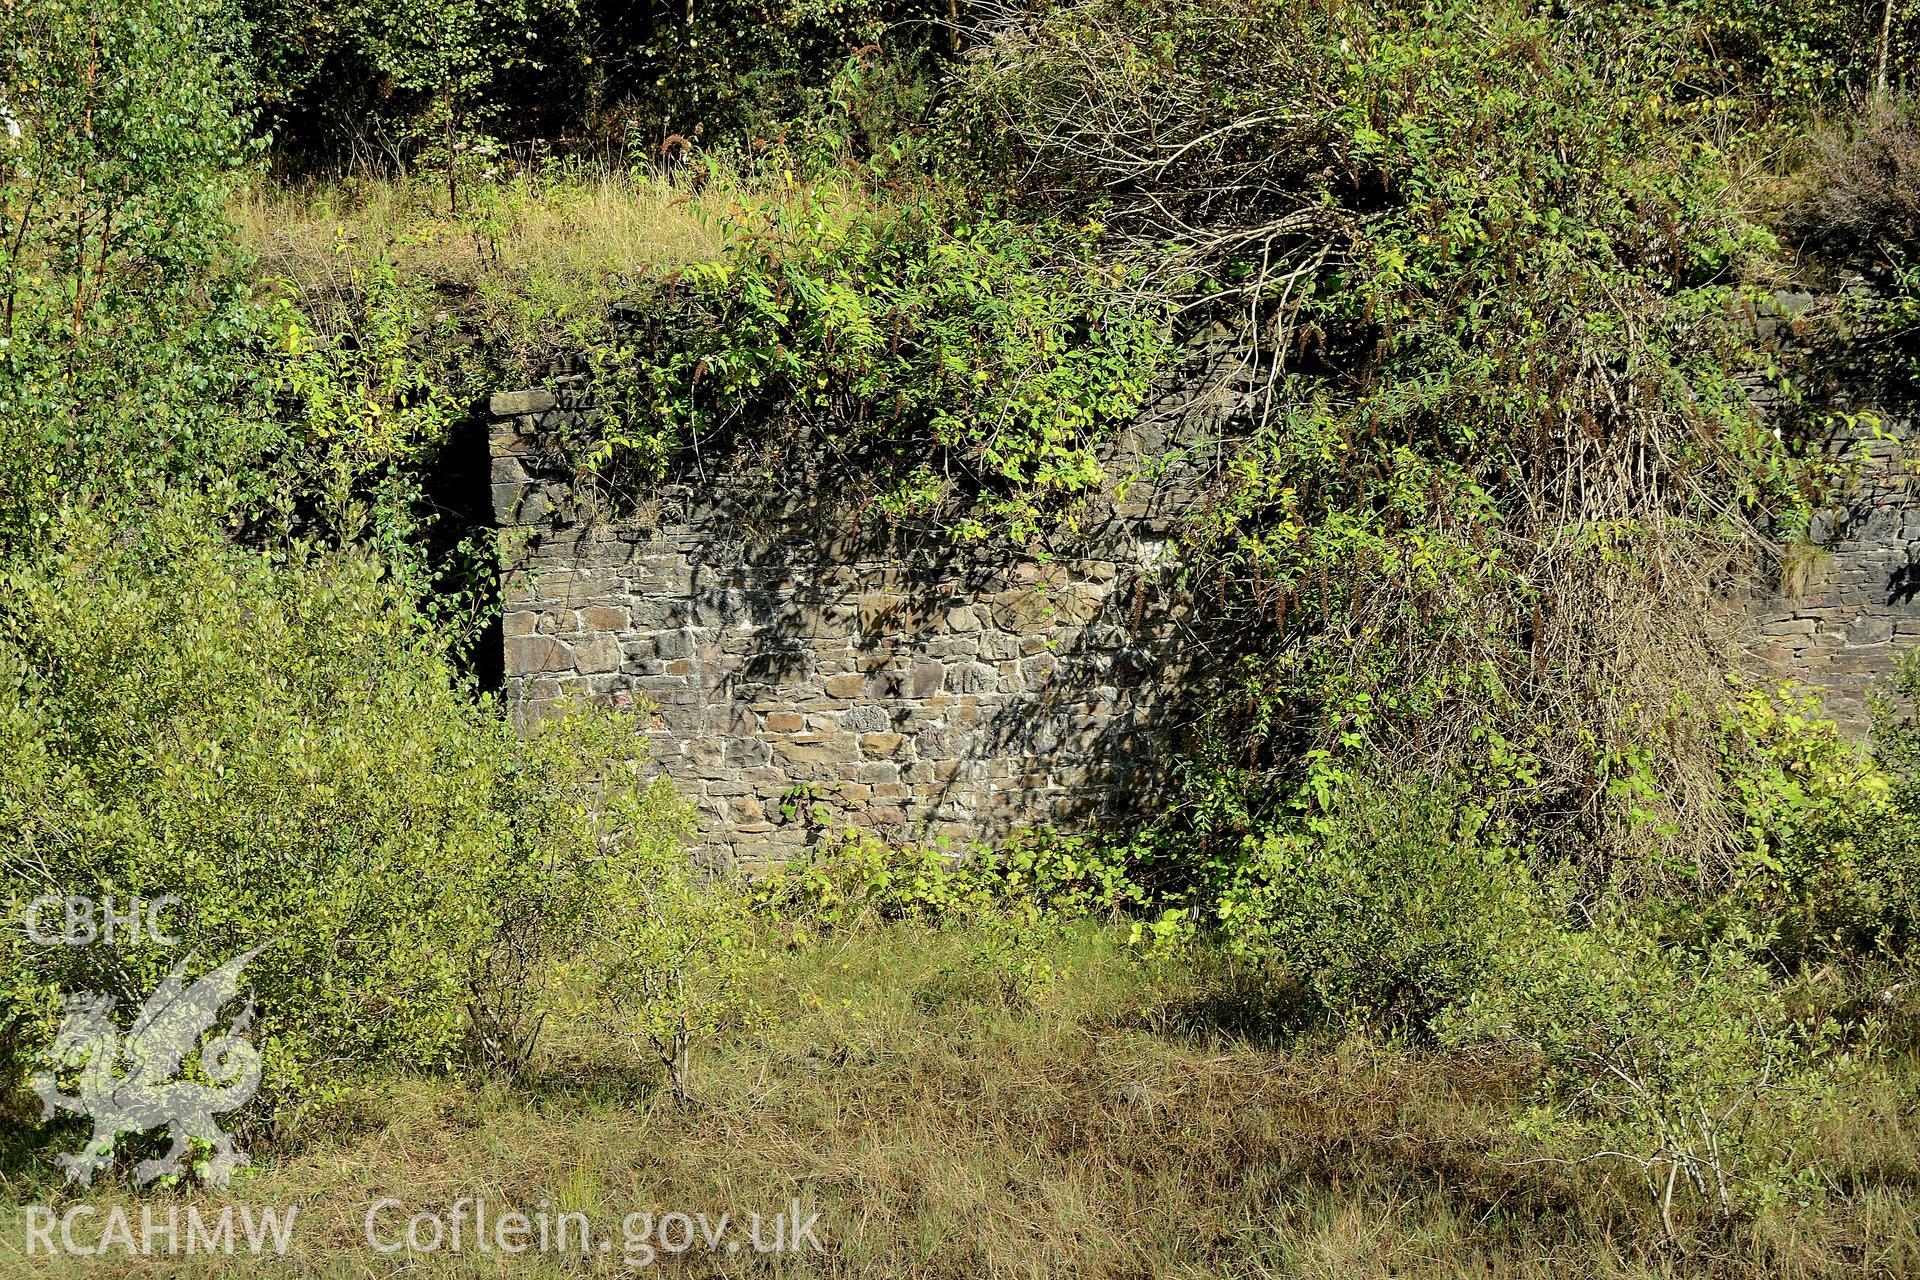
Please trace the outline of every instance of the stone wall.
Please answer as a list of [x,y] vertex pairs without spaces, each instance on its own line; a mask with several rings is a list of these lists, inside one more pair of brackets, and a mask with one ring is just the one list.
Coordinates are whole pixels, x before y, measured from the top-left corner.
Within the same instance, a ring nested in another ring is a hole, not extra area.
[[[850,824],[894,838],[965,842],[1029,824],[1099,827],[1155,807],[1161,742],[1182,723],[1196,674],[1178,664],[1193,652],[1170,580],[1172,525],[1203,486],[1247,372],[1219,335],[1199,343],[1148,413],[1112,447],[1110,472],[1153,476],[1095,503],[1087,535],[1047,560],[955,547],[941,531],[905,529],[866,519],[834,489],[827,467],[783,490],[764,479],[671,483],[616,508],[575,487],[555,448],[556,431],[595,412],[583,375],[559,373],[543,388],[492,397],[493,511],[517,542],[503,580],[505,695],[519,717],[536,717],[564,694],[650,706],[659,759],[699,806],[703,852],[718,863],[766,864]],[[1875,443],[1852,502],[1816,527],[1817,552],[1798,558],[1782,592],[1749,602],[1741,612],[1752,662],[1820,689],[1831,714],[1856,735],[1867,728],[1866,692],[1920,636],[1920,512],[1890,443]],[[806,475],[791,459],[781,475]]]
[[[1811,548],[1789,549],[1777,590],[1751,603],[1748,654],[1762,671],[1799,680],[1820,693],[1825,710],[1849,735],[1864,739],[1870,726],[1868,695],[1890,671],[1900,654],[1920,643],[1920,493],[1914,485],[1914,409],[1902,391],[1844,375],[1832,385],[1812,389],[1811,397],[1824,413],[1848,415],[1827,447],[1854,461],[1856,480],[1843,506],[1816,518],[1810,531]],[[1815,295],[1787,293],[1776,296],[1777,312],[1760,317],[1761,333],[1787,354],[1808,338],[1808,320],[1825,300]],[[1758,393],[1764,412],[1788,412]]]
[[1193,496],[1227,412],[1220,392],[1198,398],[1180,388],[1225,387],[1232,350],[1218,340],[1195,346],[1188,371],[1111,450],[1114,475],[1157,469],[1155,478],[1094,502],[1085,536],[1049,560],[957,547],[942,533],[864,521],[825,480],[775,492],[767,481],[664,484],[639,504],[613,508],[574,487],[554,448],[554,431],[594,408],[583,376],[559,375],[545,388],[492,397],[493,500],[498,523],[517,531],[503,582],[506,698],[522,718],[536,717],[564,694],[651,705],[659,758],[699,806],[703,852],[716,862],[758,865],[787,857],[823,833],[852,825],[893,837],[964,842],[1028,824],[1101,825],[1153,805],[1155,743],[1182,715],[1178,608],[1168,590],[1172,522]]
[[1920,507],[1909,476],[1899,464],[1900,444],[1882,442],[1870,445],[1859,486],[1846,508],[1815,519],[1812,550],[1790,552],[1779,593],[1760,602],[1754,612],[1754,637],[1748,652],[1766,671],[1800,680],[1820,692],[1825,710],[1850,735],[1864,737],[1870,725],[1868,695],[1891,669],[1900,654],[1920,643]]

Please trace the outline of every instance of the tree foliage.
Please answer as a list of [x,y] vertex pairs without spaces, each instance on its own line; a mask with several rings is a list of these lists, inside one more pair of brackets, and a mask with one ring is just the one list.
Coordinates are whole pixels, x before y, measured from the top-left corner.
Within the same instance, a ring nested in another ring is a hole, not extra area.
[[1757,365],[1741,322],[1743,291],[1771,253],[1771,237],[1741,214],[1718,136],[1724,113],[1711,100],[1675,98],[1693,50],[1629,37],[1601,45],[1581,25],[1551,22],[1517,5],[1311,9],[1193,3],[1167,15],[1115,0],[1094,0],[1004,28],[981,67],[978,105],[1055,198],[1102,208],[1122,234],[1176,244],[1192,306],[1237,324],[1252,354],[1241,391],[1243,435],[1221,462],[1228,483],[1188,532],[1187,575],[1229,670],[1206,737],[1193,822],[1228,833],[1274,805],[1313,808],[1356,771],[1467,777],[1543,838],[1592,860],[1678,842],[1716,859],[1729,831],[1711,740],[1727,654],[1712,624],[1723,583],[1758,565],[1765,527],[1801,520],[1821,475],[1766,430],[1739,379]]
[[0,13],[7,51],[0,65],[0,96],[18,133],[0,139],[0,480],[0,549],[43,532],[61,503],[139,490],[157,480],[230,469],[257,454],[272,433],[247,412],[253,384],[244,358],[251,320],[244,277],[235,272],[224,207],[247,151],[247,123],[214,34],[217,10],[194,0],[38,0]]
[[1138,273],[1101,252],[1097,225],[1029,224],[933,204],[879,211],[823,187],[768,207],[766,222],[736,227],[725,256],[647,283],[592,351],[595,384],[609,418],[581,444],[588,464],[619,486],[702,458],[724,466],[741,453],[775,485],[790,483],[794,469],[829,467],[890,518],[938,516],[964,540],[996,533],[1027,543],[1065,521],[1073,503],[1104,483],[1099,444],[1140,409],[1164,351],[1164,306],[1138,288]]
[[[133,1010],[187,951],[213,962],[265,946],[249,969],[269,1101],[337,1086],[340,1073],[374,1065],[445,1066],[461,1053],[468,1031],[501,1026],[541,999],[548,967],[598,912],[630,909],[623,890],[678,842],[684,819],[678,799],[653,787],[643,739],[630,717],[566,715],[523,738],[453,674],[440,637],[420,619],[405,588],[364,551],[245,553],[209,527],[207,504],[173,501],[136,526],[71,516],[54,525],[38,562],[0,576],[0,744],[10,765],[0,784],[0,814],[12,835],[0,860],[10,964],[0,979],[0,1023],[15,1022],[13,1056],[43,1047],[62,993],[101,992]],[[179,949],[144,935],[89,947],[23,947],[20,923],[34,898],[183,900],[166,918]],[[509,969],[521,980],[510,990],[491,980]]]
[[927,0],[808,0],[773,5],[739,0],[631,4],[589,0],[466,0],[452,5],[415,0],[321,6],[302,0],[238,0],[239,18],[249,32],[255,89],[289,164],[322,168],[355,164],[390,171],[421,164],[438,168],[457,165],[462,151],[496,138],[509,143],[618,149],[653,157],[756,135],[768,140],[829,100],[836,78],[850,57],[884,63],[886,84],[870,84],[863,100],[871,110],[919,100],[930,57],[950,46],[938,23],[948,10]]

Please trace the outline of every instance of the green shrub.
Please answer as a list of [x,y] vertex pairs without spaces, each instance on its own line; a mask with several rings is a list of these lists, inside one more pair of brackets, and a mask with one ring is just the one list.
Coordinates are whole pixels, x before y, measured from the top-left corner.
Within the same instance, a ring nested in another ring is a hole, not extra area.
[[16,130],[0,135],[0,335],[0,556],[43,537],[57,507],[79,495],[126,500],[161,479],[247,473],[279,436],[267,416],[233,411],[258,406],[249,357],[255,319],[223,212],[247,153],[230,70],[215,53],[219,6],[200,0],[36,0],[0,15],[8,55],[0,102]]
[[1907,930],[1911,878],[1884,855],[1886,834],[1909,820],[1890,800],[1890,780],[1861,747],[1846,740],[1822,714],[1812,694],[1737,684],[1735,700],[1725,709],[1721,739],[1722,774],[1744,831],[1723,882],[1700,886],[1701,914],[1750,955],[1766,957],[1783,969],[1839,952],[1871,952]]
[[1504,936],[1501,967],[1466,1004],[1443,1022],[1443,1036],[1454,1043],[1492,1041],[1529,1047],[1541,1060],[1539,1098],[1517,1127],[1519,1135],[1552,1158],[1623,1163],[1638,1173],[1672,1235],[1676,1233],[1675,1206],[1692,1200],[1718,1218],[1817,1190],[1819,1177],[1806,1152],[1810,1128],[1833,1103],[1835,1084],[1859,1062],[1845,1051],[1839,1026],[1830,1020],[1798,1021],[1768,971],[1731,947],[1696,953],[1664,946],[1653,931],[1627,917],[1605,911],[1580,931],[1540,921]]
[[1058,975],[1046,955],[1065,930],[1085,921],[1110,923],[1147,905],[1149,894],[1129,876],[1129,850],[1124,844],[1040,829],[1017,832],[996,844],[977,843],[958,853],[935,845],[891,843],[852,830],[824,842],[758,880],[750,891],[755,910],[781,924],[788,945],[805,946],[828,934],[850,929],[901,924],[963,932],[966,946],[934,982],[916,994],[916,1001],[937,1005],[983,1002],[1019,1009]]
[[[423,281],[402,281],[390,263],[377,257],[363,264],[341,254],[340,276],[329,296],[276,297],[268,307],[262,325],[268,340],[259,371],[290,430],[289,448],[273,465],[272,514],[281,537],[316,526],[340,541],[372,543],[390,559],[406,556],[390,535],[405,535],[416,493],[395,483],[433,461],[451,442],[456,427],[479,394],[480,380],[437,355],[445,335],[431,318]],[[291,282],[276,282],[281,290],[292,291]]]
[[1486,825],[1486,813],[1460,792],[1444,792],[1415,785],[1355,781],[1343,786],[1327,805],[1297,823],[1273,826],[1247,836],[1211,902],[1212,924],[1233,953],[1272,965],[1292,976],[1330,1018],[1385,1022],[1419,1031],[1439,1012],[1470,995],[1534,907],[1525,861]]
[[985,905],[949,854],[930,845],[892,843],[850,830],[809,849],[802,855],[777,867],[753,884],[753,900],[760,910],[807,925],[830,929],[903,920],[931,923],[971,916]]
[[886,841],[852,830],[816,845],[755,881],[752,898],[757,909],[808,928],[834,929],[903,921],[928,925],[989,925],[1019,921],[1036,928],[1084,919],[1114,919],[1148,905],[1148,892],[1130,878],[1131,850],[1120,843],[1036,828],[956,852],[940,846]]
[[605,1032],[639,1056],[657,1059],[677,1101],[693,1099],[693,1054],[697,1045],[745,1013],[742,980],[754,950],[748,899],[743,885],[707,874],[690,859],[680,831],[660,821],[659,807],[672,801],[670,792],[626,796],[622,810],[608,815],[626,843],[623,855],[596,885],[602,908],[575,913],[556,981],[559,1007]]
[[1164,306],[1136,289],[1138,276],[1100,252],[1098,227],[1028,226],[972,210],[872,208],[861,192],[819,187],[763,208],[766,224],[737,226],[724,258],[683,268],[635,297],[626,323],[594,347],[595,387],[612,419],[578,444],[584,463],[623,488],[650,481],[682,458],[742,455],[750,460],[831,454],[851,492],[887,517],[942,515],[963,539],[997,532],[1022,543],[1051,530],[1073,503],[1105,480],[1096,446],[1140,408],[1164,349]]
[[670,791],[648,785],[641,735],[625,720],[581,713],[557,717],[525,741],[453,676],[439,639],[415,615],[402,588],[365,552],[245,553],[209,530],[206,504],[169,503],[138,527],[71,515],[57,525],[38,563],[0,576],[0,742],[11,765],[0,785],[0,820],[11,835],[0,857],[14,934],[28,901],[44,893],[110,898],[177,896],[185,904],[167,916],[179,947],[119,937],[112,946],[13,946],[0,1020],[15,1019],[14,1059],[46,1042],[56,991],[109,993],[129,1012],[188,954],[202,967],[262,945],[245,978],[258,1007],[253,1038],[266,1059],[266,1100],[331,1087],[340,1072],[373,1065],[443,1067],[461,1053],[471,1020],[489,1057],[514,1057],[530,1016],[514,1002],[540,999],[545,962],[626,882],[623,858],[670,842],[685,820]]
[[[1581,3],[1574,9],[1597,39],[1615,38],[1622,24],[1658,31],[1670,44],[1690,50],[1695,67],[1718,88],[1785,115],[1797,116],[1874,91],[1881,75],[1883,47],[1889,84],[1910,83],[1920,68],[1920,42],[1913,29],[1917,11],[1910,0],[1812,0],[1808,4],[1777,0],[1632,0],[1628,3]],[[1888,39],[1881,40],[1883,18]]]
[[[738,143],[751,133],[762,142],[851,96],[862,142],[882,146],[927,100],[937,57],[954,37],[941,26],[949,6],[927,0],[807,0],[771,7],[733,0],[633,8],[557,0],[399,0],[395,3],[352,0],[322,10],[278,0],[240,0],[255,95],[285,161],[316,170],[377,163],[448,170],[500,162],[488,135],[535,145],[587,139],[594,145],[649,155],[674,154],[669,138],[689,146]],[[850,64],[866,74],[849,92]]]
[[486,620],[498,612],[498,549],[495,531],[476,509],[466,472],[485,451],[466,432],[475,402],[509,378],[469,341],[459,340],[460,325],[446,310],[436,310],[426,279],[402,276],[377,248],[363,260],[341,249],[329,264],[335,273],[323,288],[277,278],[261,289],[255,305],[260,342],[252,376],[272,403],[281,446],[249,473],[244,508],[251,538],[272,543],[303,539],[364,548],[410,584],[419,610],[448,627],[463,659],[480,643]]
[[[492,895],[483,942],[468,955],[466,974],[466,1047],[480,1066],[511,1078],[525,1071],[550,1012],[577,1000],[576,963],[582,957],[601,961],[590,972],[603,989],[616,965],[622,998],[661,1004],[656,984],[625,985],[646,964],[658,965],[669,944],[686,948],[690,957],[732,958],[735,936],[726,924],[738,915],[736,886],[709,887],[691,860],[687,843],[693,831],[693,809],[649,758],[643,741],[645,704],[634,714],[616,714],[582,703],[566,703],[526,734],[511,739],[499,764],[501,784],[492,799],[507,832],[499,871],[484,888]],[[600,944],[610,936],[626,944],[608,953]],[[695,966],[683,960],[677,972],[684,975]],[[491,715],[493,708],[483,704],[473,714]]]
[[1115,919],[1138,912],[1150,905],[1151,892],[1134,878],[1139,851],[1111,838],[1068,834],[1047,828],[1020,831],[1000,842],[973,850],[966,865],[967,875],[985,884],[998,903],[1030,903],[1036,912],[1057,919]]
[[1129,878],[1126,847],[1043,829],[1017,832],[996,844],[978,844],[958,853],[930,844],[888,842],[850,829],[771,871],[753,885],[752,896],[759,909],[790,920],[831,929],[874,923],[971,924],[1014,917],[1055,922],[1116,916],[1147,904],[1147,892]]
[[1851,893],[1840,900],[1860,903],[1854,913],[1871,923],[1860,942],[1897,962],[1911,964],[1920,936],[1920,648],[1905,653],[1870,704],[1873,720],[1871,743],[1878,766],[1884,771],[1888,798],[1843,851],[1851,856],[1840,864]]
[[1210,489],[1184,531],[1181,561],[1217,679],[1190,744],[1185,801],[1175,811],[1202,863],[1260,851],[1325,770],[1471,779],[1530,848],[1583,863],[1602,881],[1619,865],[1673,866],[1718,885],[1741,833],[1717,748],[1729,665],[1713,605],[1725,582],[1761,572],[1760,522],[1800,528],[1835,477],[1820,451],[1779,439],[1756,412],[1739,374],[1763,364],[1743,317],[1747,282],[1775,259],[1777,243],[1744,215],[1724,141],[1748,119],[1740,101],[1676,92],[1699,69],[1698,16],[1634,5],[1546,12],[1523,4],[1280,6],[1252,0],[1082,0],[1009,17],[967,70],[954,107],[1056,215],[1099,216],[1110,247],[1165,248],[1187,272],[1185,306],[1233,325],[1260,361],[1218,390],[1244,407]]

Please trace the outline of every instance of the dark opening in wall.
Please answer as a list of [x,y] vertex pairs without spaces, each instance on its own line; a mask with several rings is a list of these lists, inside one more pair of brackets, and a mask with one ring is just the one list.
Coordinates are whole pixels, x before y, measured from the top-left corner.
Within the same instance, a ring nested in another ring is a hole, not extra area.
[[503,638],[501,629],[500,588],[494,544],[494,521],[489,488],[489,422],[480,406],[456,426],[438,455],[425,468],[424,496],[429,515],[428,550],[438,596],[468,601],[480,625],[454,659],[483,692],[499,692],[504,686]]

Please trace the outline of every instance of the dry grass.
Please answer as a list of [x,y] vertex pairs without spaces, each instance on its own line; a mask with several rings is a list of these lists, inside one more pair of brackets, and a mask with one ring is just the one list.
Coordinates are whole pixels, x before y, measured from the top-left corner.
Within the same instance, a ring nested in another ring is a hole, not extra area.
[[721,254],[727,221],[748,214],[741,188],[731,184],[704,184],[644,173],[589,171],[554,180],[518,178],[471,189],[457,213],[450,209],[445,187],[422,179],[343,181],[253,188],[234,204],[230,215],[263,276],[289,280],[301,291],[337,291],[370,262],[386,262],[401,280],[427,281],[450,293],[473,293],[497,307],[517,310],[535,304],[555,313],[599,307],[628,280]]
[[1895,259],[1920,247],[1920,99],[1869,99],[1851,119],[1824,122],[1813,129],[1805,143],[1804,170],[1799,176],[1802,198],[1787,220],[1801,238],[1841,254],[1863,255],[1867,261]]
[[445,185],[426,178],[346,179],[285,185],[268,182],[244,192],[229,208],[240,241],[252,254],[256,276],[286,291],[322,328],[354,313],[374,271],[391,269],[393,280],[445,317],[457,315],[468,330],[505,344],[493,350],[527,376],[539,376],[558,354],[576,355],[605,327],[610,303],[642,292],[681,267],[724,257],[731,236],[767,229],[785,209],[871,211],[887,207],[858,185],[832,181],[795,185],[791,173],[745,174],[708,168],[662,172],[583,167],[543,176],[514,176],[465,188],[458,211],[450,207]]
[[552,182],[523,177],[480,188],[467,194],[458,214],[450,210],[445,186],[417,178],[393,180],[352,179],[254,187],[234,203],[230,214],[243,240],[258,254],[266,271],[304,275],[341,247],[386,250],[397,271],[448,281],[471,280],[486,272],[546,271],[592,277],[711,258],[723,244],[719,223],[736,198],[710,187],[707,195],[664,175],[594,170]]
[[[1668,1248],[1626,1185],[1599,1172],[1503,1160],[1501,1132],[1519,1097],[1512,1064],[1496,1059],[1444,1058],[1352,1042],[1278,1047],[1204,1028],[1190,975],[1144,974],[1107,937],[1083,934],[1055,949],[1064,977],[1018,1007],[966,999],[976,988],[966,939],[890,932],[781,956],[759,976],[762,1017],[704,1061],[701,1105],[679,1110],[603,1045],[585,1038],[557,1044],[549,1076],[526,1093],[440,1080],[391,1080],[358,1087],[337,1107],[299,1119],[281,1154],[233,1185],[237,1202],[302,1204],[296,1256],[287,1264],[22,1259],[22,1211],[0,1208],[0,1275],[444,1276],[622,1274],[619,1255],[504,1262],[499,1256],[379,1257],[361,1241],[364,1206],[385,1195],[434,1211],[474,1194],[494,1205],[582,1210],[603,1231],[634,1210],[769,1214],[796,1197],[822,1216],[827,1252],[794,1260],[695,1252],[672,1261],[681,1274],[907,1277],[1567,1277],[1908,1275],[1920,1272],[1919,1153],[1905,1096],[1865,1097],[1858,1127],[1828,1138],[1837,1179],[1832,1202]],[[65,1202],[44,1166],[14,1170],[6,1200]],[[133,1204],[131,1192],[108,1187],[88,1202]]]

